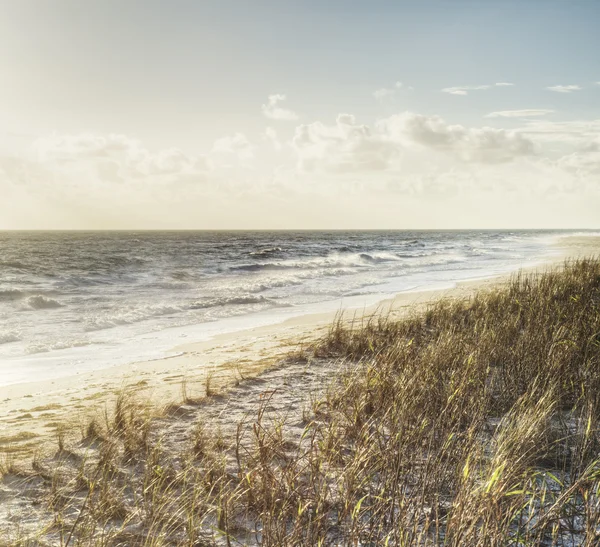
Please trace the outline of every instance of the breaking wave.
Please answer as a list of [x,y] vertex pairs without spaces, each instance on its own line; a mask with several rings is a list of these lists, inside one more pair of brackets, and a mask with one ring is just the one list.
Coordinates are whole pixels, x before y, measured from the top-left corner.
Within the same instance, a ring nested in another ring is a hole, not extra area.
[[273,270],[299,270],[350,267],[363,267],[384,262],[402,261],[402,257],[394,253],[384,252],[358,253],[342,253],[333,253],[326,256],[300,260],[292,260],[273,262],[266,262],[231,266],[229,271],[240,271],[255,272]]
[[195,302],[189,307],[192,309],[201,309],[219,307],[231,305],[269,304],[275,304],[274,300],[261,296],[256,296],[246,295],[248,296],[231,297],[219,298],[213,299],[209,298]]
[[282,252],[282,248],[280,247],[270,247],[272,248],[267,248],[255,251],[249,252],[249,255],[255,257],[262,257],[276,255],[280,254]]
[[6,302],[18,300],[23,298],[27,295],[20,290],[16,289],[7,289],[5,290],[0,290],[0,302]]
[[8,331],[9,332],[0,332],[0,344],[4,344],[21,340],[21,338],[17,333]]
[[61,350],[82,347],[91,345],[98,342],[81,339],[68,339],[66,340],[61,340],[49,341],[42,343],[32,344],[27,347],[27,354],[33,354],[44,353],[56,350]]
[[139,304],[136,306],[131,306],[121,309],[109,309],[96,314],[89,314],[83,318],[86,332],[98,331],[141,322],[149,319],[158,318],[165,316],[174,316],[181,312],[182,307],[164,304]]
[[38,310],[43,309],[51,309],[58,308],[62,307],[62,304],[56,300],[40,295],[34,295],[27,298],[27,303],[30,308]]

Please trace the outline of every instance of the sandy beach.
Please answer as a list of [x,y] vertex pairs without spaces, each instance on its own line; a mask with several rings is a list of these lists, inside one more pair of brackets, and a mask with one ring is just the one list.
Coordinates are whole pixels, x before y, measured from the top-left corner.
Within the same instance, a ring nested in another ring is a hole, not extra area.
[[[319,422],[337,389],[361,381],[360,363],[337,357],[322,344],[328,329],[341,312],[304,315],[276,324],[225,334],[175,347],[171,358],[136,363],[48,381],[17,384],[0,389],[0,472],[0,532],[8,541],[48,534],[58,546],[57,530],[75,530],[88,498],[81,484],[90,484],[90,494],[97,474],[104,470],[102,496],[107,496],[108,510],[130,516],[118,524],[115,533],[128,544],[134,544],[148,532],[143,521],[139,521],[138,497],[128,485],[135,484],[135,491],[147,492],[146,472],[155,474],[152,484],[170,476],[164,469],[187,470],[186,462],[201,461],[213,449],[227,480],[241,479],[243,487],[257,471],[242,474],[241,451],[256,463],[251,451],[260,446],[261,431],[281,432],[285,423],[283,446],[297,448],[302,455],[315,440],[306,434],[309,423],[328,431],[327,421]],[[514,278],[514,274],[461,282],[451,289],[402,293],[367,308],[343,310],[343,320],[363,322],[379,314],[397,319],[423,310],[440,298],[464,300],[478,292],[505,286]],[[554,269],[560,270],[566,259],[599,256],[600,237],[569,237],[558,241],[552,260],[521,271],[531,276]],[[208,535],[224,526],[209,513],[201,527]],[[62,507],[67,520],[57,527],[54,504]],[[104,466],[104,458],[119,460],[123,456],[120,467]],[[323,341],[317,350],[301,351],[319,338]],[[472,390],[470,374],[462,374],[468,395]],[[247,532],[241,544],[257,544],[251,533]],[[139,449],[144,465],[127,454]],[[240,520],[236,533],[242,534],[241,522],[251,531],[251,521]],[[433,344],[446,357],[443,338]],[[396,388],[412,385],[412,376],[405,378]],[[96,464],[91,484],[84,474]],[[340,340],[334,330],[327,342],[337,344]],[[160,453],[162,463],[151,466],[149,461]],[[106,436],[114,431],[120,447]],[[352,407],[353,396],[340,395]],[[113,492],[122,487],[120,501]],[[490,294],[488,302],[504,292]],[[430,362],[426,359],[423,370],[429,370]],[[477,313],[487,313],[486,303]],[[429,388],[432,378],[424,383],[427,393]],[[490,426],[497,423],[497,418],[490,418]],[[176,472],[172,485],[179,485]],[[207,472],[199,467],[200,478]],[[385,325],[375,328],[385,333]]]
[[[133,389],[158,404],[181,401],[183,388],[189,397],[204,396],[207,377],[214,389],[226,389],[240,379],[254,376],[278,362],[289,353],[296,351],[322,335],[337,315],[329,312],[291,318],[281,323],[218,335],[208,340],[187,343],[174,348],[172,357],[121,366],[39,382],[21,383],[0,388],[0,453],[32,453],[57,436],[57,430],[64,428],[76,430],[92,414],[103,408],[114,399],[116,393],[124,388]],[[344,310],[345,318],[360,320],[377,312],[390,312],[397,316],[416,310],[441,297],[464,298],[479,290],[503,283],[510,275],[460,282],[452,289],[399,293],[396,297],[365,308]],[[600,237],[564,237],[555,246],[556,252],[552,260],[533,269],[541,269],[561,263],[565,259],[600,254]]]

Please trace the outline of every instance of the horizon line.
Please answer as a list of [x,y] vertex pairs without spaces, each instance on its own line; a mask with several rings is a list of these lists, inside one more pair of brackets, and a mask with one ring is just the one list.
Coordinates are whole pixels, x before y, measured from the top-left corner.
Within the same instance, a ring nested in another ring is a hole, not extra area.
[[343,232],[384,232],[399,231],[432,232],[455,231],[574,231],[591,231],[600,230],[600,226],[591,228],[578,227],[570,228],[551,228],[547,227],[533,228],[516,227],[512,228],[480,228],[476,227],[468,228],[167,228],[163,229],[159,228],[38,228],[0,228],[0,233],[5,232],[81,232],[187,232]]

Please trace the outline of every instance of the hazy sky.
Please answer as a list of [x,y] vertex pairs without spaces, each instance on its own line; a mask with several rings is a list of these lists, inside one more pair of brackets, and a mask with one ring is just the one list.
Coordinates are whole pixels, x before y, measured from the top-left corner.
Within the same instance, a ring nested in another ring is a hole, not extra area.
[[600,2],[596,0],[284,1],[0,0],[0,229],[87,228],[345,228],[600,227]]

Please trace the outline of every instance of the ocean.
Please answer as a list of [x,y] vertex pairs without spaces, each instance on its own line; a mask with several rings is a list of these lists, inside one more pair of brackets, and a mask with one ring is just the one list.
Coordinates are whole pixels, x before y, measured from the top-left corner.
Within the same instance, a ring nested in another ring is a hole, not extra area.
[[0,232],[0,385],[45,379],[91,369],[164,356],[178,344],[204,339],[216,334],[280,321],[295,315],[369,305],[399,292],[450,287],[461,280],[492,276],[541,262],[555,251],[550,244],[566,231],[395,231],[203,232]]

